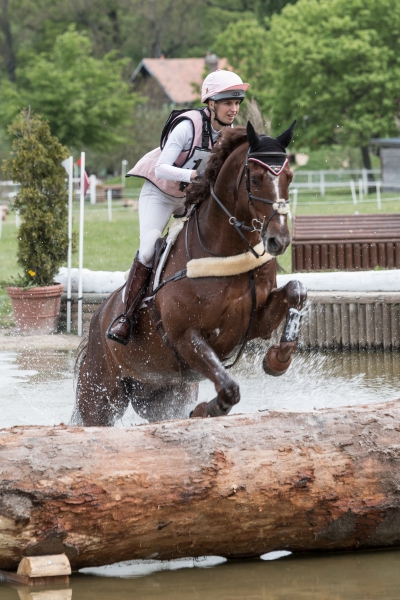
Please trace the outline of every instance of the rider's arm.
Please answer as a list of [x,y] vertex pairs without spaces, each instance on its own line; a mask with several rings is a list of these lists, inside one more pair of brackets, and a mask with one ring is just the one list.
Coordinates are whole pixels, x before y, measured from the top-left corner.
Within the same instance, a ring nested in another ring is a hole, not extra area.
[[155,169],[155,173],[156,177],[168,180],[176,181],[180,181],[188,183],[196,176],[196,170],[184,169],[173,166],[179,155],[185,150],[190,150],[193,137],[193,127],[192,122],[187,119],[177,125],[173,130],[170,135],[160,156]]

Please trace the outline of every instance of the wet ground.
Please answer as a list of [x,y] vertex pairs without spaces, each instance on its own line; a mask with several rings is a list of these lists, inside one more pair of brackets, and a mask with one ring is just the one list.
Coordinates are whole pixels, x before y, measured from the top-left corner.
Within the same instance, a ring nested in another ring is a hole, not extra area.
[[[273,553],[258,560],[228,561],[221,558],[189,559],[168,562],[134,561],[73,574],[68,586],[40,589],[31,589],[0,584],[0,600],[70,600],[191,599],[230,600],[241,599],[290,600],[294,599],[327,600],[392,600],[400,598],[400,551],[386,551],[335,555],[281,556]],[[302,411],[322,407],[379,402],[400,397],[400,355],[396,353],[373,352],[345,353],[298,353],[288,373],[280,378],[267,377],[262,371],[261,363],[265,348],[253,344],[232,374],[241,384],[242,400],[233,412],[253,412],[273,409]],[[74,399],[72,374],[78,340],[73,336],[49,336],[48,343],[34,339],[0,341],[0,394],[1,402],[0,427],[28,424],[52,425],[70,420]],[[130,408],[118,426],[129,426],[143,421]],[[213,398],[214,391],[209,381],[201,384],[200,401]]]

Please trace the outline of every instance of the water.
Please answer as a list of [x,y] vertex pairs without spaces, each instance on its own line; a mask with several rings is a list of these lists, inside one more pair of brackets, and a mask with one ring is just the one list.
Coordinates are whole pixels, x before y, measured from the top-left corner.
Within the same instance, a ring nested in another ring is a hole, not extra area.
[[[296,355],[288,372],[283,376],[274,378],[264,374],[261,364],[266,347],[253,344],[232,373],[241,386],[242,401],[233,409],[232,413],[250,413],[269,410],[285,410],[302,411],[317,408],[379,402],[400,397],[400,357],[398,353],[371,352],[347,353],[300,353]],[[69,422],[74,402],[72,375],[75,355],[72,351],[27,349],[18,351],[0,351],[0,396],[2,400],[2,410],[0,416],[0,427],[9,427],[15,425],[50,425]],[[117,426],[129,426],[144,422],[130,407]],[[207,380],[200,384],[199,401],[209,400],[215,396],[213,385]]]
[[[392,600],[400,598],[400,551],[386,551],[348,554],[283,556],[274,552],[258,560],[230,561],[216,557],[170,561],[135,561],[86,570],[72,575],[69,585],[30,589],[0,584],[0,600],[120,600],[183,599],[232,600],[241,599],[290,600],[294,598],[302,600]],[[288,374],[277,378],[265,376],[260,365],[266,348],[253,344],[233,374],[241,385],[242,400],[233,412],[253,412],[269,410],[307,410],[320,407],[372,403],[400,396],[400,356],[396,353],[305,353],[296,355]],[[0,392],[1,402],[0,427],[30,424],[50,425],[69,421],[74,401],[72,378],[74,355],[73,351],[24,349],[19,351],[0,351]],[[130,408],[118,426],[126,426],[144,422]],[[215,394],[211,384],[205,381],[201,385],[199,401],[210,400]]]
[[186,564],[182,561],[171,561],[173,569],[153,571],[145,562],[141,572],[135,563],[129,571],[129,564],[110,567],[103,577],[97,577],[86,574],[73,574],[68,586],[47,588],[43,593],[40,588],[30,589],[0,584],[0,600],[240,600],[398,600],[400,593],[400,551],[375,552],[316,556],[291,556],[272,561],[255,560],[239,561],[227,561],[212,567],[213,561],[192,561]]

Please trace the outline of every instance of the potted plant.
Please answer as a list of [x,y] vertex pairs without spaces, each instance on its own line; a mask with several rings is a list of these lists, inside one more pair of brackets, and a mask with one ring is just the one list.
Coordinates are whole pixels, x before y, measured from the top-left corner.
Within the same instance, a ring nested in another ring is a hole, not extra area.
[[21,223],[18,233],[17,261],[23,272],[8,283],[7,292],[12,302],[15,322],[20,333],[29,334],[54,333],[57,328],[63,284],[54,284],[54,277],[66,259],[68,246],[67,205],[67,185],[65,179],[65,171],[61,163],[68,155],[68,151],[51,132],[47,122],[42,121],[40,117],[31,113],[30,109],[24,109],[8,129],[13,138],[11,157],[3,162],[3,172],[14,181],[21,185],[14,203],[14,209],[19,212]]

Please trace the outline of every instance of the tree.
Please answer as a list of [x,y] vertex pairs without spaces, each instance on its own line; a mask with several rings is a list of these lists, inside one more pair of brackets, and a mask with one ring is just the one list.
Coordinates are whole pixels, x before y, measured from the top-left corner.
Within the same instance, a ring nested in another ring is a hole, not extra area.
[[3,58],[4,64],[10,81],[15,81],[16,59],[14,48],[14,42],[11,30],[11,23],[9,13],[9,4],[8,0],[1,0],[0,9],[0,29],[1,33],[0,44],[0,53]]
[[14,139],[10,158],[4,162],[3,172],[9,177],[20,184],[20,189],[16,197],[14,205],[15,209],[20,211],[22,222],[18,234],[18,264],[23,268],[23,275],[19,283],[23,286],[29,285],[42,286],[51,285],[60,266],[65,262],[68,245],[67,218],[67,189],[64,169],[60,162],[68,156],[68,150],[52,135],[48,124],[32,114],[30,110],[23,110],[21,114],[10,127],[9,131]]
[[368,145],[371,137],[397,135],[396,120],[400,113],[400,4],[395,0],[299,0],[295,5],[287,4],[279,15],[275,15],[268,21],[266,30],[254,20],[231,25],[216,40],[215,48],[218,53],[226,55],[232,67],[251,84],[249,94],[258,99],[264,114],[272,119],[273,131],[277,132],[297,117],[299,123],[295,135],[295,143],[314,147],[337,144],[361,148],[365,168],[370,168]]
[[100,60],[91,55],[91,43],[87,36],[76,31],[72,26],[67,32],[58,37],[51,52],[40,54],[24,66],[17,69],[17,79],[15,85],[6,81],[2,82],[3,97],[7,99],[2,105],[0,111],[0,119],[4,126],[10,122],[10,116],[17,113],[22,106],[30,105],[34,111],[39,112],[49,123],[52,131],[62,143],[72,147],[108,148],[124,140],[124,128],[131,119],[133,107],[137,102],[137,97],[131,93],[129,86],[123,78],[123,70],[127,61],[118,59],[113,52],[107,54]]
[[312,146],[339,143],[362,148],[365,167],[370,168],[367,148],[371,137],[396,135],[395,116],[399,114],[400,102],[400,3],[396,0],[300,0],[294,5],[287,5],[280,15],[272,17],[270,30],[268,34],[269,63],[274,69],[270,71],[273,82],[272,104],[273,108],[273,126],[279,128],[296,117],[299,121],[297,132],[298,140]]
[[229,25],[227,29],[217,37],[214,47],[215,51],[221,56],[227,57],[229,63],[237,73],[241,76],[243,80],[250,83],[250,87],[247,96],[255,98],[260,105],[263,112],[268,111],[269,107],[269,90],[271,83],[271,78],[268,66],[269,62],[268,44],[268,35],[266,29],[258,24],[256,20],[251,20],[243,21]]
[[265,18],[270,17],[274,14],[279,14],[286,5],[290,3],[293,4],[298,0],[256,0],[255,5],[255,12],[261,24],[263,24]]

